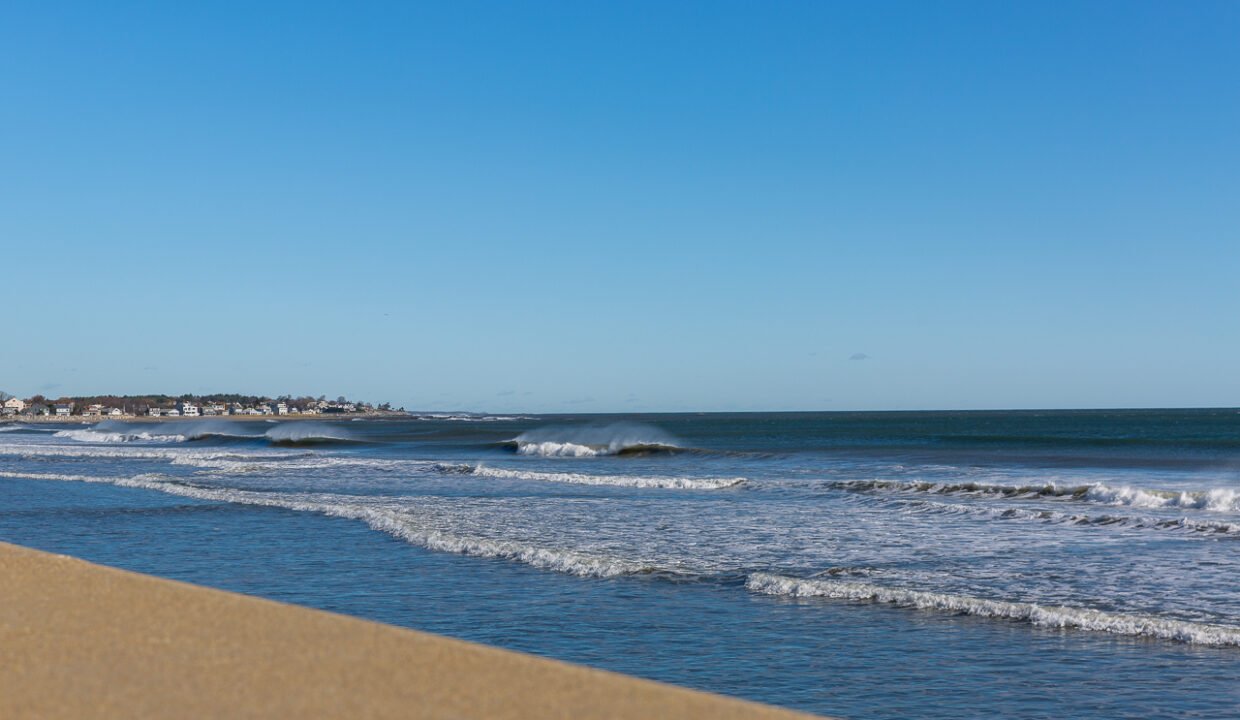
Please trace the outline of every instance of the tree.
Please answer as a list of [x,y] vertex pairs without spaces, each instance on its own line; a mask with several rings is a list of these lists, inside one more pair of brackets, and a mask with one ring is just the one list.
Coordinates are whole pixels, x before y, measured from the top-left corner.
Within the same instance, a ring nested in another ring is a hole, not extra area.
[[6,401],[14,396],[4,391],[0,391],[0,402]]

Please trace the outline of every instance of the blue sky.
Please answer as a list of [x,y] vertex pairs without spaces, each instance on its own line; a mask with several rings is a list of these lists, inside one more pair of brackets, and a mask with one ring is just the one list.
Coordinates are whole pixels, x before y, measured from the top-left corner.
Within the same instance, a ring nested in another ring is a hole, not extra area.
[[0,23],[0,388],[22,395],[218,391],[344,395],[426,409],[555,411],[1240,406],[1240,4],[1232,2],[538,3],[305,3],[6,3]]

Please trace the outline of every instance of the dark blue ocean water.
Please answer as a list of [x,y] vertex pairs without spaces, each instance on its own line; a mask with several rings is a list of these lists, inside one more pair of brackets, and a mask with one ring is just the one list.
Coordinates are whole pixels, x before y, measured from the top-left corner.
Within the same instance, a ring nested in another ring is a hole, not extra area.
[[396,421],[244,423],[220,421],[0,427],[0,539],[132,569],[331,610],[728,694],[850,718],[957,717],[1240,717],[1240,412],[1220,410],[1045,413],[886,413],[422,418]]

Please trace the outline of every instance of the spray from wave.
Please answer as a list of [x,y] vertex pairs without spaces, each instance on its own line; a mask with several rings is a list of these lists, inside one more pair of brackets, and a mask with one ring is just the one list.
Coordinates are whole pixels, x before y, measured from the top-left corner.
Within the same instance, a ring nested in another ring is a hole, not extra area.
[[657,427],[635,423],[614,423],[600,426],[553,426],[525,432],[504,444],[519,454],[544,457],[566,457],[579,458],[603,456],[628,455],[681,451],[686,449],[674,438]]
[[324,425],[318,422],[289,422],[277,424],[266,432],[265,437],[274,445],[299,445],[345,443],[353,443],[358,442],[353,436],[342,428]]

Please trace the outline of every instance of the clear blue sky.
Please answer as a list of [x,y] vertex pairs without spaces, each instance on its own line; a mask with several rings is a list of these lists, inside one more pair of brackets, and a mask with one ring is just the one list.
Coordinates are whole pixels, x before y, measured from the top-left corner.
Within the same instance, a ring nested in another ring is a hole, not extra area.
[[6,2],[0,19],[0,387],[18,395],[220,391],[344,395],[420,408],[547,411],[1240,406],[1240,2],[891,2],[352,3],[303,1],[287,3]]

